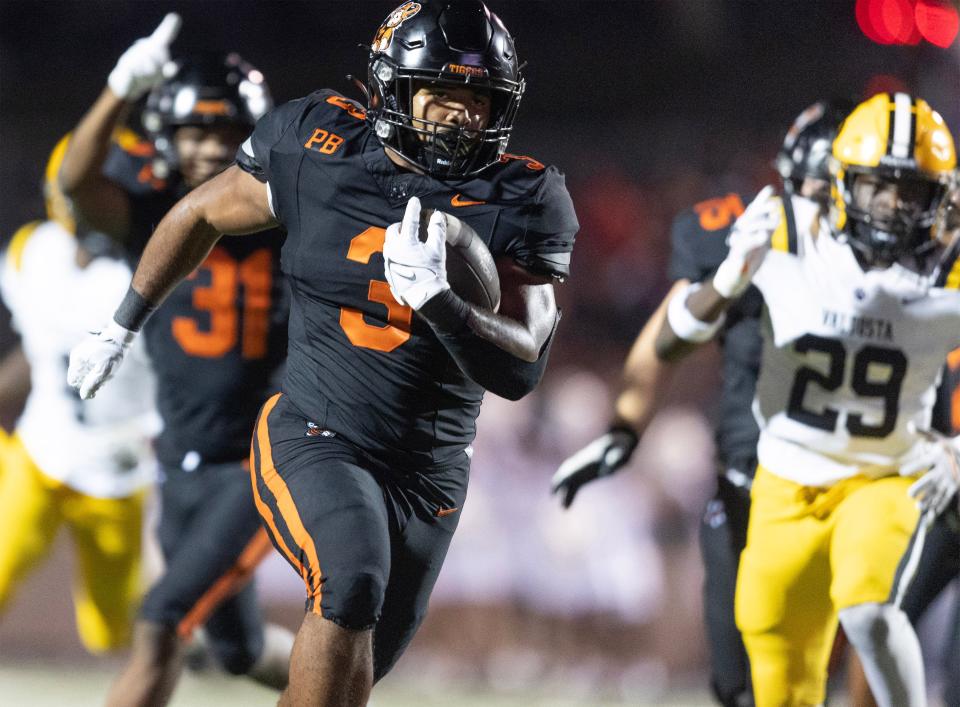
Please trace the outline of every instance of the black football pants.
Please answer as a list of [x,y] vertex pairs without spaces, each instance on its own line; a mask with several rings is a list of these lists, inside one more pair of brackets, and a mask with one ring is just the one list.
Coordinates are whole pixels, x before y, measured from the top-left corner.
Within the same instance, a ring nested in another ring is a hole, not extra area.
[[[209,596],[208,592],[219,579],[231,571],[246,548],[252,543],[261,523],[254,504],[246,460],[229,463],[203,464],[189,472],[176,467],[163,466],[160,490],[162,506],[158,534],[166,565],[164,573],[148,592],[140,611],[141,618],[175,628]],[[204,624],[212,651],[226,670],[233,674],[245,674],[253,665],[263,650],[263,623],[253,583],[248,583],[237,593],[218,604]]]
[[470,459],[465,454],[456,463],[428,470],[411,470],[374,459],[333,431],[321,429],[302,416],[284,395],[276,395],[264,404],[255,430],[251,466],[256,492],[255,500],[273,544],[303,579],[307,590],[306,610],[352,630],[373,629],[374,677],[379,681],[397,661],[426,615],[428,601],[455,530],[466,495]]
[[[748,657],[734,617],[734,599],[739,558],[746,541],[746,532],[750,506],[749,489],[736,486],[723,476],[718,476],[718,492],[708,503],[701,520],[700,540],[705,572],[703,600],[705,621],[710,653],[711,687],[717,700],[726,707],[746,707],[753,704]],[[739,468],[750,469],[742,464]]]

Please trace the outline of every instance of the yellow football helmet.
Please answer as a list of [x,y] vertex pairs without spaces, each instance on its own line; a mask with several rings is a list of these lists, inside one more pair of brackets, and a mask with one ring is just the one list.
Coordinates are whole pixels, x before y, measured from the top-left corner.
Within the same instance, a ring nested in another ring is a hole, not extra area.
[[953,183],[956,165],[956,154],[953,139],[942,117],[923,100],[903,93],[881,93],[858,105],[843,123],[833,144],[831,164],[832,192],[830,216],[834,232],[849,239],[862,262],[869,266],[886,266],[912,255],[921,269],[926,269],[926,256],[936,249],[937,242],[933,227],[949,186]]

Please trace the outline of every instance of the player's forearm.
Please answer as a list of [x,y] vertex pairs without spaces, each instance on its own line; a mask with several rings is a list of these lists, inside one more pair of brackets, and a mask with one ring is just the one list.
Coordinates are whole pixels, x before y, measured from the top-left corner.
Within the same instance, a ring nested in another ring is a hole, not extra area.
[[[674,367],[657,356],[655,345],[658,333],[666,318],[666,311],[669,293],[644,326],[630,351],[622,373],[622,390],[615,402],[615,412],[612,425],[616,427],[627,427],[636,432],[638,436],[642,435],[657,409],[664,388]],[[687,281],[680,281],[671,291],[671,295],[684,287]]]
[[[674,293],[668,303],[668,314],[658,332],[655,343],[656,356],[663,361],[676,361],[687,355],[700,345],[713,337],[721,322],[721,318],[734,300],[724,298],[715,289],[712,282],[708,280],[691,290],[684,289]],[[690,318],[679,318],[674,315],[684,309]],[[678,331],[674,323],[682,321],[682,330]],[[671,304],[675,309],[670,313]]]
[[6,431],[12,431],[13,425],[23,408],[30,391],[30,366],[20,345],[15,345],[4,357],[0,365],[0,424]]
[[[268,205],[267,186],[237,167],[233,166],[192,191],[173,207],[162,220],[147,244],[133,278],[130,293],[115,317],[116,322],[130,329],[129,323],[144,321],[152,309],[158,307],[175,286],[201,264],[222,234],[250,234],[277,225]],[[122,316],[132,311],[136,316]]]
[[542,315],[550,314],[550,310],[541,312],[528,324],[472,306],[449,290],[427,302],[419,311],[431,325],[441,342],[464,373],[475,382],[495,394],[513,400],[519,399],[534,389],[541,379],[546,366],[551,336],[557,319],[555,304],[549,319]]
[[131,287],[153,307],[160,305],[172,289],[202,263],[221,235],[204,215],[203,209],[188,196],[177,204],[162,220],[147,244],[133,277]]
[[105,179],[102,175],[102,169],[106,159],[112,134],[117,124],[125,115],[129,105],[113,93],[109,88],[105,88],[97,100],[72,132],[59,175],[59,183],[66,195],[75,200],[83,197],[85,190],[90,190]]

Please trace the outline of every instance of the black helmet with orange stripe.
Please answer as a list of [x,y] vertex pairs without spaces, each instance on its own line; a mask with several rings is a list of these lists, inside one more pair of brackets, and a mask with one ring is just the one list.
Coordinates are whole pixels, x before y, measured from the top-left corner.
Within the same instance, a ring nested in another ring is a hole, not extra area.
[[[455,178],[476,174],[498,161],[506,149],[519,103],[525,89],[512,38],[500,19],[479,0],[425,0],[405,2],[393,11],[380,26],[371,45],[368,63],[368,119],[382,144],[412,166],[439,178]],[[464,126],[455,127],[413,116],[413,100],[418,88],[426,84],[471,88],[490,96],[490,117],[482,130]]]
[[245,61],[237,53],[196,55],[172,62],[163,70],[168,79],[149,94],[141,119],[147,135],[154,143],[159,159],[154,169],[162,176],[179,163],[172,136],[178,127],[188,126],[236,125],[250,131],[257,120],[274,106],[271,95],[262,73]]
[[820,100],[806,108],[794,121],[786,134],[775,161],[775,166],[783,180],[785,193],[800,194],[804,179],[822,180],[825,186],[823,206],[826,207],[829,194],[828,183],[830,179],[829,166],[833,142],[842,123],[855,105],[850,101]]

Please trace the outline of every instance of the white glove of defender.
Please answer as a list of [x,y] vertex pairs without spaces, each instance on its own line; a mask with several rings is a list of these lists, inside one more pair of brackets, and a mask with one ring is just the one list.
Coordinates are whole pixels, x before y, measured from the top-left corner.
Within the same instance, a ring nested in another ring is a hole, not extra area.
[[80,343],[71,350],[67,374],[67,384],[78,390],[81,399],[89,399],[95,396],[100,387],[113,376],[130,345],[136,337],[136,332],[131,331],[112,320],[99,331],[92,332]]
[[112,92],[120,98],[131,103],[164,81],[163,67],[170,60],[169,47],[177,35],[182,21],[177,13],[168,13],[153,33],[148,37],[139,39],[123,53],[108,78],[108,85]]
[[781,215],[781,205],[778,199],[771,198],[774,193],[774,186],[767,185],[753,200],[735,222],[728,237],[729,253],[716,272],[712,283],[716,292],[727,299],[736,298],[746,290],[769,249],[772,235],[779,223]]
[[911,476],[923,470],[928,469],[907,491],[908,495],[916,500],[921,513],[932,511],[933,515],[938,515],[945,510],[960,487],[960,437],[945,437],[935,432],[916,429],[917,433],[926,439],[927,448],[902,466],[900,473],[905,476]]
[[383,250],[386,280],[395,299],[400,303],[417,310],[432,297],[449,288],[446,272],[446,219],[443,213],[435,210],[428,223],[426,243],[419,240],[420,202],[417,197],[410,197],[402,221],[390,225],[386,232]]

